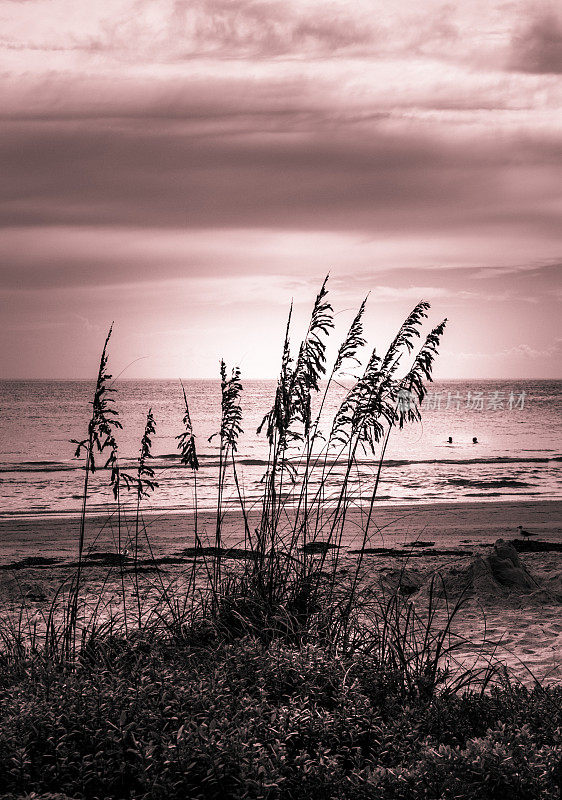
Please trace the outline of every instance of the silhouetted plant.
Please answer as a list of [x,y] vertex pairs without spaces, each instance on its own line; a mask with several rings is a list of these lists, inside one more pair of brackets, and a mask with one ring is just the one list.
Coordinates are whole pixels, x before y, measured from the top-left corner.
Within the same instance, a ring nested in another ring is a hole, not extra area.
[[311,396],[312,392],[318,393],[320,389],[319,383],[326,371],[326,341],[333,326],[333,310],[331,304],[326,301],[328,276],[327,275],[316,298],[307,332],[301,344],[294,374],[292,402],[296,410],[296,417],[302,424],[305,438],[309,435],[311,424]]
[[[184,404],[184,412],[182,420],[184,429],[176,438],[178,442],[177,447],[180,451],[180,460],[183,465],[191,469],[193,478],[194,539],[196,547],[190,578],[190,583],[188,589],[194,593],[196,589],[196,579],[199,554],[202,554],[209,589],[212,594],[216,592],[212,578],[212,571],[203,553],[203,549],[198,530],[198,510],[197,473],[200,467],[196,446],[195,436],[190,413],[186,390],[184,384],[180,380]],[[175,629],[180,631],[185,610],[185,603],[181,611],[177,602],[172,602],[170,608]]]
[[[382,358],[373,350],[361,375],[347,393],[335,415],[330,434],[323,444],[324,458],[313,456],[313,449],[323,438],[320,428],[320,417],[330,383],[346,362],[357,362],[357,351],[364,343],[362,323],[366,298],[361,305],[337,354],[320,402],[320,410],[312,422],[312,396],[320,394],[321,380],[326,374],[326,340],[333,326],[332,307],[327,298],[326,278],[314,304],[308,328],[295,361],[291,355],[290,341],[291,307],[284,338],[281,367],[273,405],[257,430],[265,432],[269,446],[269,461],[264,479],[260,518],[254,537],[250,536],[243,499],[239,496],[252,557],[243,572],[228,584],[229,608],[236,613],[239,622],[246,615],[251,629],[305,630],[322,607],[330,607],[334,600],[339,552],[348,510],[355,498],[351,496],[349,485],[352,472],[357,466],[358,450],[377,457],[378,467],[368,500],[361,551],[346,602],[338,606],[344,615],[337,625],[344,638],[355,601],[363,552],[370,534],[369,530],[384,456],[392,428],[404,422],[397,409],[399,391],[405,388],[421,403],[424,379],[430,379],[433,360],[445,323],[434,329],[402,380],[395,377],[401,360],[412,352],[429,307],[425,301],[418,303],[407,317]],[[344,478],[330,508],[325,503],[325,490],[335,463],[344,465]],[[318,487],[310,492],[310,478],[320,462],[322,466]],[[335,462],[327,469],[328,451],[338,449]],[[328,582],[323,569],[327,556],[331,558]],[[215,539],[220,570],[221,540],[218,534]],[[219,485],[219,507],[223,488]],[[216,528],[220,533],[220,514]]]
[[134,488],[136,493],[136,506],[133,550],[135,591],[137,603],[138,621],[139,629],[142,623],[142,612],[140,598],[138,566],[139,542],[141,526],[141,503],[143,499],[148,497],[159,486],[155,479],[155,473],[148,463],[152,457],[152,437],[156,431],[156,426],[151,407],[147,414],[144,431],[142,436],[137,464],[137,472],[134,478],[123,472],[122,476],[125,480],[128,488]]
[[221,423],[219,432],[209,436],[209,442],[218,436],[220,440],[219,451],[219,471],[217,489],[217,504],[215,534],[215,542],[216,554],[213,573],[215,590],[221,584],[221,561],[223,509],[223,501],[227,471],[230,457],[235,470],[234,455],[237,449],[239,435],[243,432],[241,424],[242,418],[242,412],[240,402],[242,387],[239,367],[234,367],[229,378],[225,362],[221,360],[220,365],[221,387]]
[[196,450],[195,439],[189,408],[187,397],[184,384],[180,382],[182,387],[184,406],[183,424],[184,430],[175,438],[179,441],[177,447],[180,451],[182,464],[189,467],[196,472],[199,468],[199,462]]
[[341,371],[343,366],[346,361],[351,361],[358,365],[361,363],[357,357],[357,351],[366,344],[363,334],[363,327],[362,320],[365,310],[368,296],[363,301],[352,323],[346,336],[339,349],[333,368],[332,375],[334,375]]
[[109,454],[103,467],[111,469],[111,479],[114,495],[117,499],[119,488],[119,469],[117,455],[117,444],[114,431],[123,427],[117,418],[118,413],[113,404],[113,393],[117,390],[109,383],[113,377],[107,372],[108,354],[107,350],[113,327],[112,323],[105,340],[100,361],[92,405],[92,414],[88,424],[88,434],[84,440],[70,440],[76,445],[75,456],[85,455],[84,472],[84,480],[78,544],[78,565],[74,584],[71,594],[68,636],[69,647],[74,651],[76,642],[76,633],[77,613],[83,558],[89,478],[97,469],[96,454],[109,450]]

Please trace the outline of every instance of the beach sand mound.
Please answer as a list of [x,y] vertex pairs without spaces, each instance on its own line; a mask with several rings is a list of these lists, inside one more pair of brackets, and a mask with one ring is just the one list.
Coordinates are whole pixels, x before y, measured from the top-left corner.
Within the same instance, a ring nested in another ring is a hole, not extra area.
[[424,583],[426,573],[415,570],[403,568],[385,568],[381,573],[378,579],[378,584],[382,590],[391,595],[398,593],[407,596],[412,595],[418,591]]
[[495,542],[492,552],[488,555],[475,558],[465,567],[456,567],[440,570],[427,580],[415,596],[417,600],[426,599],[432,590],[434,596],[454,601],[462,597],[486,604],[521,605],[530,603],[547,604],[554,604],[562,602],[562,597],[545,587],[542,581],[531,574],[521,560],[517,551],[511,544],[500,539]]

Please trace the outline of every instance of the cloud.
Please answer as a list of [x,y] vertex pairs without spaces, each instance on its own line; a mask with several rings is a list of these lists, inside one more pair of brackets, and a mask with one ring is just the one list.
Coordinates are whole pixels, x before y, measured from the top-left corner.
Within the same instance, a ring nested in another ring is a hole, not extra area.
[[95,69],[102,63],[111,61],[138,65],[187,64],[210,59],[253,62],[294,60],[301,64],[308,60],[348,61],[353,58],[402,60],[431,59],[447,64],[467,65],[471,70],[491,67],[499,69],[521,15],[531,0],[517,4],[494,0],[425,0],[421,6],[406,0],[396,0],[391,5],[385,0],[207,0],[98,0],[86,8],[69,0],[29,0],[24,3],[9,2],[10,9],[3,21],[2,42],[17,61],[17,51],[27,51],[25,60],[34,64],[33,52],[43,51],[53,62],[68,64],[75,70],[82,60]]
[[[53,24],[36,14],[22,12],[18,21],[27,23],[8,29],[3,38],[8,46],[20,48],[77,51],[135,61],[151,59],[161,62],[187,61],[196,58],[241,59],[320,58],[345,58],[358,55],[376,56],[405,53],[457,52],[461,38],[453,7],[439,0],[427,0],[423,11],[407,6],[392,9],[382,0],[346,2],[342,0],[126,0],[99,1],[87,14],[76,14],[66,0],[50,2],[48,18]],[[39,11],[40,1],[29,3],[33,11]]]
[[550,74],[562,74],[562,14],[554,8],[550,8],[535,16],[522,32],[515,35],[512,43],[511,68],[529,73]]
[[493,352],[453,352],[445,350],[443,354],[452,355],[458,358],[467,361],[477,361],[483,359],[501,360],[514,358],[532,361],[544,359],[549,360],[559,357],[562,353],[562,337],[556,337],[552,344],[545,347],[539,348],[523,343],[506,348]]
[[[129,2],[99,2],[95,11],[83,17],[83,26],[62,19],[59,31],[33,21],[19,41],[19,47],[57,47],[93,53],[102,53],[135,60],[151,58],[161,61],[171,61],[210,57],[234,59],[246,58],[311,57],[337,56],[370,46],[381,34],[381,28],[373,21],[377,18],[364,8],[336,0],[325,0],[321,4],[290,0],[162,0],[129,0]],[[50,8],[53,15],[60,14],[65,2],[60,0]]]
[[562,337],[557,337],[552,344],[544,348],[538,349],[527,344],[523,343],[502,351],[501,356],[519,356],[530,360],[549,358],[549,359],[562,354]]
[[[175,229],[163,228],[43,226],[37,227],[6,228],[0,241],[0,260],[5,264],[0,274],[0,286],[7,290],[59,290],[69,287],[111,286],[189,280],[194,287],[196,281],[220,281],[228,278],[239,282],[241,294],[255,295],[254,289],[250,292],[242,281],[279,280],[279,275],[298,294],[304,282],[313,281],[330,269],[336,270],[331,285],[341,293],[349,288],[356,293],[372,287],[374,272],[410,271],[408,275],[399,285],[378,285],[376,294],[379,299],[390,300],[406,297],[417,298],[427,292],[434,297],[451,296],[444,288],[418,285],[412,282],[411,273],[431,263],[435,254],[445,246],[420,237],[408,243],[378,239],[368,239],[348,231],[253,229]],[[458,245],[454,239],[446,245],[452,252]]]
[[288,54],[327,55],[334,56],[341,51],[372,44],[374,39],[374,27],[366,18],[354,17],[351,7],[342,3],[325,2],[321,9],[297,4],[288,0],[281,2],[268,2],[253,0],[176,0],[169,18],[169,29],[180,41],[178,45],[184,56],[219,54],[231,57],[275,57]]
[[[446,150],[411,137],[373,136],[370,141],[356,136],[353,148],[343,135],[258,133],[239,136],[202,138],[183,129],[168,126],[98,129],[69,123],[32,129],[19,127],[6,131],[0,142],[0,150],[7,166],[0,192],[3,201],[2,218],[5,224],[29,223],[114,225],[133,224],[197,227],[202,225],[283,227],[308,226],[323,218],[327,227],[332,227],[336,215],[361,228],[365,214],[371,219],[376,211],[400,207],[432,210],[442,197],[447,203],[478,191],[471,184],[451,181]],[[471,158],[474,182],[481,173]],[[494,181],[488,174],[486,184]]]
[[[422,299],[430,300],[455,297],[457,293],[450,288],[430,286],[424,286],[408,285],[404,286],[380,285],[375,284],[369,287],[370,295],[374,302],[394,302],[398,301],[411,300],[415,303]],[[340,292],[346,293],[346,283],[345,279],[336,279],[331,283]],[[350,289],[347,293],[352,297],[357,295],[356,291]]]
[[[539,144],[522,146],[515,138],[445,139],[438,126],[422,133],[415,125],[401,129],[383,122],[368,127],[322,125],[318,118],[299,128],[298,116],[289,117],[285,131],[276,127],[273,114],[268,118],[243,117],[239,129],[200,133],[197,123],[186,125],[167,120],[123,123],[54,121],[42,124],[16,123],[4,126],[0,137],[0,155],[5,165],[0,192],[0,220],[5,226],[32,225],[197,228],[206,227],[235,228],[321,229],[410,232],[497,225],[506,232],[513,226],[529,226],[547,242],[560,237],[556,203],[561,174],[550,149],[544,156]],[[541,251],[536,259],[554,256]]]
[[[430,235],[426,233],[365,236],[362,232],[347,230],[257,228],[188,228],[116,226],[62,226],[46,225],[5,228],[0,239],[0,287],[13,298],[32,291],[60,292],[66,289],[86,292],[101,286],[111,292],[117,287],[141,287],[143,292],[178,281],[197,297],[207,296],[202,282],[234,281],[241,288],[229,291],[230,296],[249,296],[257,303],[261,296],[256,285],[282,279],[295,297],[301,293],[304,285],[317,284],[326,272],[332,272],[331,288],[347,300],[363,296],[369,289],[376,300],[389,303],[424,298],[445,301],[456,308],[473,303],[484,304],[542,302],[557,285],[557,270],[550,264],[510,273],[509,283],[493,269],[494,264],[512,260],[513,253],[536,257],[537,243],[522,236],[511,238],[509,249],[502,238],[500,250],[497,234],[481,235],[463,231]],[[487,281],[481,263],[492,266]]]
[[296,115],[310,108],[308,101],[308,83],[301,77],[271,72],[259,80],[249,78],[247,72],[233,70],[227,75],[207,70],[207,74],[168,75],[129,73],[98,70],[91,74],[83,71],[31,73],[17,76],[5,74],[0,84],[0,94],[2,101],[1,116],[6,119],[25,120],[135,119],[189,120],[193,122],[201,120],[220,121],[251,115],[259,118],[268,115]]

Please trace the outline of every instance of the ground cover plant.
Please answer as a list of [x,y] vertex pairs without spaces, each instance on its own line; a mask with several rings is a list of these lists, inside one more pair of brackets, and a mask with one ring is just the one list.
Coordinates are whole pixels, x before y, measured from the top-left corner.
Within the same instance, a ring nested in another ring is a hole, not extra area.
[[[448,605],[439,586],[431,586],[425,608],[418,608],[403,594],[365,584],[364,556],[375,535],[373,516],[385,452],[393,430],[417,419],[446,322],[436,325],[413,354],[430,305],[417,303],[382,356],[373,348],[360,369],[359,349],[363,347],[363,301],[329,370],[325,346],[334,324],[325,280],[314,304],[308,329],[295,354],[291,349],[291,311],[284,340],[280,373],[272,405],[261,426],[270,452],[259,504],[247,505],[237,467],[243,385],[239,369],[220,364],[221,417],[216,435],[219,448],[215,522],[211,541],[203,541],[198,527],[196,420],[192,421],[186,389],[181,386],[184,411],[176,443],[194,496],[192,550],[181,594],[165,583],[142,513],[144,500],[159,487],[150,464],[152,439],[158,422],[148,408],[136,471],[127,474],[120,467],[117,437],[120,426],[108,364],[111,329],[104,343],[86,436],[75,441],[77,455],[84,459],[83,505],[78,527],[76,571],[55,597],[42,626],[3,626],[0,656],[0,797],[63,795],[76,798],[442,798],[448,799],[559,798],[562,727],[561,690],[518,687],[492,664],[482,671],[451,669],[459,643],[450,630],[465,598]],[[97,470],[106,468],[113,491],[118,534],[115,554],[104,554],[117,574],[122,596],[121,610],[103,614],[103,592],[96,607],[86,612],[83,601],[89,478]],[[225,491],[229,480],[238,498],[243,545],[235,562],[228,558],[224,538]],[[342,574],[341,545],[348,515],[359,505],[363,508],[360,546],[352,569]],[[327,428],[322,412],[331,385],[349,371],[356,374]],[[139,580],[152,564],[157,597],[147,609],[140,605]],[[353,477],[365,452],[376,462],[372,482],[359,488]],[[139,559],[139,541],[147,545],[151,558]],[[334,465],[342,469],[343,479],[333,486]],[[126,514],[127,497],[133,499],[133,516]],[[444,604],[445,624],[436,611]],[[126,602],[132,588],[136,603]]]
[[393,798],[456,798],[481,800],[557,798],[561,739],[560,691],[495,686],[489,693],[437,694],[430,699],[408,691],[386,666],[369,654],[339,657],[317,645],[293,646],[278,641],[267,644],[248,636],[229,643],[217,639],[212,647],[137,637],[127,639],[99,639],[71,673],[48,660],[28,660],[25,670],[5,664],[0,686],[0,797],[15,797],[57,793],[80,798]]

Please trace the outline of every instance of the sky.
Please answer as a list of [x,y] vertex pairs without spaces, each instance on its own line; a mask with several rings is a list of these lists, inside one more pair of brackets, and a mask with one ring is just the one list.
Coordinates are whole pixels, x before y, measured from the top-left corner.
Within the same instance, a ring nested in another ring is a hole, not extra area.
[[245,377],[276,376],[287,310],[294,300],[294,341],[302,334],[315,294],[327,272],[339,337],[343,335],[363,297],[370,292],[365,324],[370,343],[384,347],[413,305],[422,298],[432,303],[429,324],[449,319],[435,374],[443,378],[562,378],[562,4],[531,0],[392,0],[61,0],[0,0],[0,299],[1,305],[0,376],[6,378],[87,378],[95,374],[105,333],[114,319],[111,370],[131,378],[205,378],[217,376],[219,358],[240,366]]

